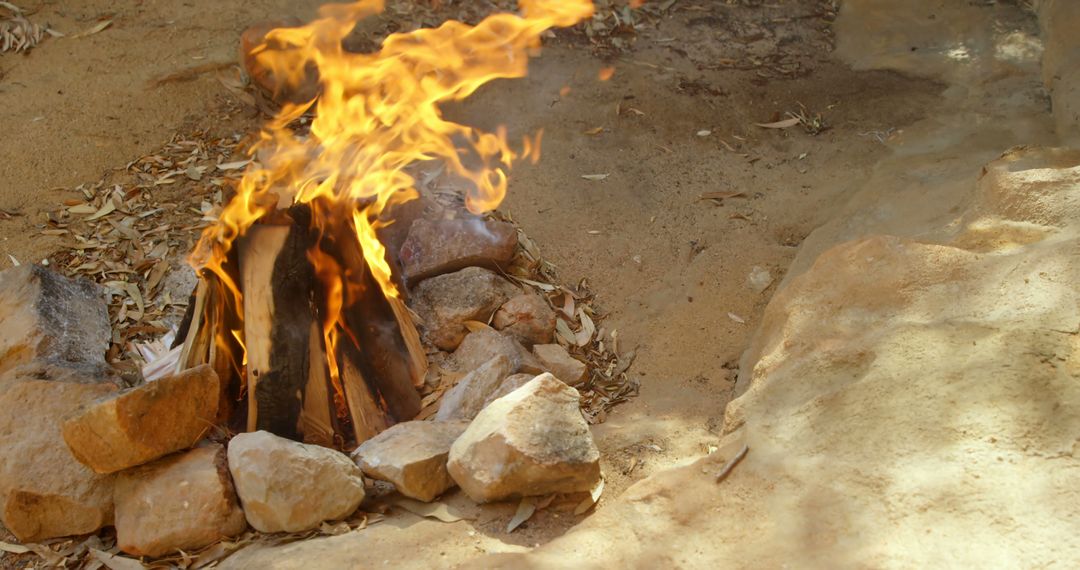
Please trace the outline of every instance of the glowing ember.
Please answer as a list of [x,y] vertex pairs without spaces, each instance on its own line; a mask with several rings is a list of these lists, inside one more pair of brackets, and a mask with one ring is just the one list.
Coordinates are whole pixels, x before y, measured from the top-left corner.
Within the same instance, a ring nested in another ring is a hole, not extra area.
[[[297,87],[317,70],[320,91],[314,100],[301,104],[286,104],[262,132],[249,154],[258,158],[245,173],[218,223],[204,233],[191,263],[218,276],[223,296],[231,297],[219,322],[234,322],[242,313],[242,294],[227,266],[233,243],[255,223],[268,220],[278,209],[301,203],[310,206],[312,230],[332,240],[348,234],[357,239],[368,269],[389,300],[400,296],[383,246],[375,232],[393,221],[382,216],[388,207],[417,197],[413,178],[406,169],[417,162],[437,160],[445,164],[448,171],[472,183],[464,199],[469,210],[478,214],[495,208],[505,196],[508,169],[516,159],[539,156],[539,140],[525,140],[521,151],[512,150],[503,131],[488,133],[443,119],[440,104],[462,100],[493,79],[525,76],[529,53],[539,47],[541,34],[550,28],[570,26],[593,14],[589,0],[521,0],[523,15],[497,14],[473,27],[453,20],[435,28],[388,36],[378,54],[347,53],[341,45],[360,19],[383,10],[383,0],[363,0],[355,3],[323,6],[319,19],[306,26],[273,30],[253,52],[258,65],[272,71],[277,81]],[[363,281],[349,277],[349,270],[316,245],[307,252],[326,297],[322,324],[329,370],[340,414],[344,405],[335,348],[342,333],[353,337],[340,313],[357,295],[348,289]],[[220,348],[246,344],[239,330],[223,328],[215,333]],[[299,133],[289,126],[310,110],[315,111],[309,133]],[[239,370],[246,359],[234,354],[234,366]]]

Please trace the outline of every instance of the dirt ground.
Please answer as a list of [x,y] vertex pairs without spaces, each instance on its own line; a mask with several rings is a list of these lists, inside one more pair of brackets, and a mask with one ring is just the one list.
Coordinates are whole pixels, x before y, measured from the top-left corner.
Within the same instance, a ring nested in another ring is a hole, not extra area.
[[[514,171],[504,209],[531,235],[567,283],[587,278],[609,316],[602,327],[618,331],[623,347],[638,349],[633,372],[642,381],[639,397],[615,409],[595,430],[607,485],[599,510],[631,484],[661,470],[699,460],[719,441],[725,406],[733,395],[739,362],[765,306],[808,234],[831,217],[887,153],[885,144],[940,103],[944,87],[937,80],[881,71],[857,71],[833,58],[832,2],[793,0],[782,4],[685,0],[640,30],[633,46],[617,52],[593,49],[581,37],[564,33],[533,62],[529,78],[492,84],[449,114],[479,126],[507,125],[512,136],[545,129],[543,160]],[[319,2],[189,0],[181,3],[150,0],[123,5],[93,0],[69,6],[54,2],[26,2],[22,7],[63,32],[74,32],[111,18],[111,27],[87,37],[48,39],[28,55],[0,55],[0,158],[0,244],[0,267],[43,260],[63,246],[62,237],[40,235],[44,215],[72,194],[71,189],[156,150],[177,133],[247,134],[257,130],[262,118],[217,79],[235,61],[239,33],[251,23],[287,16],[310,18]],[[369,529],[377,543],[429,547],[423,560],[442,565],[462,562],[485,552],[511,551],[551,541],[583,518],[544,510],[512,535],[503,532],[514,506],[475,509],[476,520],[448,525],[402,513]],[[753,125],[783,119],[789,111],[820,118],[822,129],[766,129]],[[746,283],[755,266],[769,271],[774,283],[760,294]],[[615,76],[603,83],[596,75],[604,66],[615,66]],[[700,198],[709,192],[739,192],[721,201]],[[605,180],[583,180],[584,174],[610,174]],[[408,539],[393,531],[409,528]]]

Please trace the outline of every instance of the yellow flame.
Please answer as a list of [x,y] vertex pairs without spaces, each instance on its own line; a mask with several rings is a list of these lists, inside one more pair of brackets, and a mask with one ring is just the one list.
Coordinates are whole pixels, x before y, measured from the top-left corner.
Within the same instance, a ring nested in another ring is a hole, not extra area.
[[[248,153],[256,159],[240,179],[235,197],[226,205],[217,223],[203,233],[191,263],[215,273],[240,308],[242,293],[225,268],[234,241],[252,225],[286,204],[312,204],[313,218],[336,212],[336,217],[313,220],[313,229],[323,236],[346,224],[352,227],[369,268],[387,296],[399,294],[376,231],[388,223],[382,219],[387,207],[416,198],[415,179],[406,169],[418,162],[440,160],[450,173],[471,182],[464,199],[468,209],[477,214],[496,208],[505,195],[509,167],[520,158],[538,159],[540,137],[525,142],[521,153],[510,148],[504,128],[489,133],[444,119],[440,105],[462,100],[493,79],[524,77],[529,56],[539,47],[541,35],[550,28],[570,26],[592,15],[591,0],[521,0],[522,15],[496,14],[473,26],[451,20],[438,27],[388,36],[377,53],[363,54],[346,52],[342,44],[360,19],[382,11],[384,0],[362,0],[354,3],[322,6],[319,18],[306,26],[273,30],[251,53],[258,66],[270,70],[275,80],[295,89],[315,77],[319,87],[316,99],[300,104],[286,104],[264,129]],[[340,391],[333,354],[349,285],[337,263],[316,246],[308,255],[328,297],[323,327],[334,387]],[[299,131],[291,125],[311,109],[315,113],[308,132]]]

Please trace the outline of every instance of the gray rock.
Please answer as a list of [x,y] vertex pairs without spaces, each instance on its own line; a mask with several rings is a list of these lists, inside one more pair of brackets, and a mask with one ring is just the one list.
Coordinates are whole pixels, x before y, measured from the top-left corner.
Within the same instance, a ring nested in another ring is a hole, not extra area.
[[417,283],[424,279],[456,271],[471,266],[481,266],[495,269],[507,266],[515,255],[518,240],[516,229],[509,223],[475,218],[433,220],[419,219],[412,223],[409,234],[400,250],[400,258],[407,283]]
[[0,374],[27,364],[58,367],[78,371],[92,380],[109,374],[104,357],[112,334],[106,305],[100,287],[87,281],[70,279],[38,265],[20,265],[0,272],[0,330],[5,331],[0,337]]
[[496,391],[505,378],[511,373],[511,363],[505,355],[498,355],[493,358],[459,380],[457,384],[443,395],[436,417],[436,421],[461,420],[472,420],[483,408],[484,404],[492,393]]
[[522,373],[512,375],[506,378],[493,393],[490,394],[483,405],[485,407],[495,400],[504,396],[525,385],[537,376],[536,374]]
[[468,425],[467,421],[411,421],[398,424],[362,444],[352,455],[365,474],[372,478],[392,483],[401,494],[428,503],[456,485],[446,470],[449,450],[454,441],[462,434]]
[[540,374],[546,370],[537,358],[521,345],[518,341],[511,337],[489,328],[472,331],[464,339],[453,354],[450,363],[452,369],[462,372],[470,372],[497,355],[505,355],[511,361],[511,373],[522,372]]
[[600,480],[599,453],[588,427],[579,410],[580,397],[577,391],[549,374],[543,374],[484,408],[451,448],[447,471],[468,496],[481,503],[528,496],[589,491]]
[[556,322],[556,313],[541,296],[533,293],[524,293],[509,300],[495,313],[492,324],[494,328],[513,337],[526,346],[552,343]]
[[468,332],[464,324],[468,321],[487,322],[499,307],[519,292],[519,288],[495,273],[479,267],[470,267],[460,271],[427,279],[414,288],[410,300],[410,306],[422,320],[419,327],[425,340],[440,349],[451,351],[458,347]]
[[536,345],[533,349],[538,360],[553,374],[559,379],[572,386],[581,385],[587,378],[587,368],[586,364],[572,357],[561,345],[554,344]]
[[363,477],[359,467],[343,454],[331,449],[291,441],[264,431],[236,435],[228,445],[228,466],[248,522],[256,529],[263,532],[300,532],[317,528],[323,521],[343,519],[355,512],[364,497]]
[[107,384],[84,384],[50,381],[27,381],[10,386],[0,399],[0,462],[0,495],[3,525],[24,542],[36,542],[55,537],[92,533],[113,521],[113,476],[96,474],[73,457],[61,434],[61,421],[82,405],[107,395],[117,388]]
[[238,535],[248,527],[245,516],[239,505],[226,463],[225,448],[218,443],[171,456],[118,475],[115,488],[115,522],[118,548],[131,555],[157,557],[181,550],[197,550],[225,538]]

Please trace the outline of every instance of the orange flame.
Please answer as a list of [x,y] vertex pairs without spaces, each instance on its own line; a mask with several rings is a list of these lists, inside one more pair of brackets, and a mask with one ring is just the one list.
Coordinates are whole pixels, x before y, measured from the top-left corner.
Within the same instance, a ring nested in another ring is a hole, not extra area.
[[[437,160],[445,164],[449,172],[470,182],[464,201],[473,214],[497,208],[506,193],[508,171],[513,162],[523,157],[539,158],[539,135],[518,153],[509,146],[504,128],[488,133],[444,119],[439,105],[464,99],[493,79],[526,76],[528,56],[539,47],[541,34],[553,27],[567,27],[593,15],[591,0],[521,0],[522,15],[496,14],[473,26],[451,20],[438,27],[388,36],[377,54],[347,53],[341,45],[360,19],[382,11],[384,0],[361,0],[351,4],[331,4],[320,8],[320,18],[303,27],[274,29],[251,54],[258,65],[271,71],[276,80],[295,88],[317,76],[319,95],[303,104],[286,104],[264,129],[248,153],[256,159],[244,173],[234,198],[226,205],[217,223],[204,232],[190,263],[215,274],[240,308],[243,294],[225,267],[233,244],[247,229],[279,208],[297,204],[311,204],[314,229],[322,236],[347,224],[354,231],[368,268],[388,298],[399,295],[383,245],[378,240],[377,231],[389,223],[381,218],[388,207],[416,198],[415,179],[406,169],[419,162]],[[307,254],[327,295],[323,327],[331,375],[340,405],[341,392],[334,352],[342,326],[341,310],[348,304],[350,283],[338,262],[315,246]],[[290,125],[312,109],[315,114],[308,133],[299,132]]]

